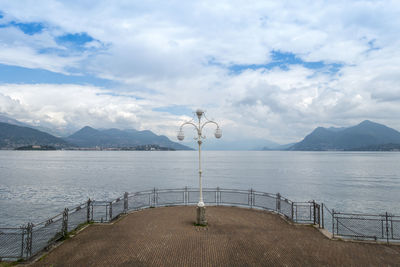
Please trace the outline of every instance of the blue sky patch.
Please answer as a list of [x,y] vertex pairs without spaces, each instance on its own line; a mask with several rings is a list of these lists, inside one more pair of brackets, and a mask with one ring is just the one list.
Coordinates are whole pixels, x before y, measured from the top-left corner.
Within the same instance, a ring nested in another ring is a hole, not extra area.
[[86,33],[78,33],[74,34],[67,34],[60,36],[56,38],[56,42],[60,44],[67,44],[75,46],[82,46],[89,42],[90,42],[94,40],[91,36]]
[[[46,27],[41,23],[34,22],[30,23],[23,23],[12,21],[11,22],[4,24],[0,24],[0,28],[11,27],[16,27],[26,34],[31,35],[33,35],[42,32],[42,30]],[[1,14],[0,13],[0,18],[2,18]]]
[[44,25],[41,23],[13,23],[11,24],[17,27],[26,34],[30,35],[34,35],[34,34],[42,32],[43,28],[44,30]]
[[343,65],[339,63],[326,63],[322,61],[305,61],[300,58],[293,53],[288,52],[272,51],[271,56],[272,62],[265,64],[238,65],[233,65],[228,68],[232,73],[237,74],[245,70],[250,69],[254,70],[259,69],[272,69],[278,67],[283,70],[288,70],[290,65],[301,65],[306,68],[311,69],[317,70],[321,70],[325,72],[334,73],[338,72]]
[[85,45],[86,44],[90,42],[95,41],[96,40],[86,33],[82,32],[84,33],[68,34],[63,35],[55,38],[56,43],[60,45],[68,48],[68,49],[81,51],[86,50]]
[[193,111],[193,110],[185,106],[179,105],[174,105],[172,106],[168,106],[156,108],[153,108],[153,111],[162,112],[166,112],[175,115],[188,115],[188,116],[192,115]]
[[13,83],[27,83],[25,84],[34,83],[59,84],[75,84],[84,85],[88,84],[105,88],[112,87],[116,85],[114,81],[99,78],[89,75],[84,75],[80,76],[76,75],[66,75],[45,70],[41,69],[31,69],[22,67],[0,64],[0,84]]

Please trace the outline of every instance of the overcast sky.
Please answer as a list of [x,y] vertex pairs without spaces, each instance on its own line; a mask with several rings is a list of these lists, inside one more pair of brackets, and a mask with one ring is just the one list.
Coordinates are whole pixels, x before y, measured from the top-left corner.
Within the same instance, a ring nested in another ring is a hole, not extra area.
[[49,1],[25,1],[1,0],[0,5],[0,112],[21,121],[71,131],[87,125],[97,128],[127,128],[146,129],[175,138],[179,124],[192,117],[192,111],[199,107],[204,108],[209,116],[220,122],[226,141],[256,138],[271,140],[282,144],[300,140],[317,126],[350,126],[367,119],[381,123],[400,130],[400,1],[395,1],[214,1]]

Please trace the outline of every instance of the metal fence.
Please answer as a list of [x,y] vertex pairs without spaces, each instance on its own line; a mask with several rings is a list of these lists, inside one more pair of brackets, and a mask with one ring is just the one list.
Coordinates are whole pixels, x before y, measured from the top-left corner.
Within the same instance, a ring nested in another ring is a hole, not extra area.
[[[185,187],[180,189],[156,189],[131,193],[126,193],[122,196],[112,201],[94,201],[90,200],[71,209],[67,209],[46,221],[36,224],[29,223],[18,228],[0,228],[0,259],[29,259],[42,250],[46,249],[57,241],[68,236],[70,232],[89,222],[106,223],[111,221],[121,215],[131,211],[154,207],[181,205],[196,205],[199,198],[199,189]],[[380,215],[347,214],[329,210],[324,204],[319,204],[313,201],[307,202],[294,202],[278,194],[267,193],[251,190],[240,190],[216,188],[204,188],[203,193],[203,199],[207,206],[235,206],[266,210],[280,214],[289,220],[298,223],[313,224],[332,231],[333,236],[337,236],[361,239],[368,239],[392,241],[400,240],[400,217],[388,214]]]
[[388,242],[393,241],[400,241],[400,216],[395,216],[386,212],[387,213],[379,215],[367,214],[361,214],[343,213],[332,211],[332,232],[334,236],[347,237],[364,240],[379,240]]

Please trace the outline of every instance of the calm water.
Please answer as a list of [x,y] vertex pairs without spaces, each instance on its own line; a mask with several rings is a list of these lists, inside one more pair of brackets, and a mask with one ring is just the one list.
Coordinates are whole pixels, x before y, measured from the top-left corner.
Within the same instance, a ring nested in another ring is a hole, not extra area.
[[[132,192],[153,188],[167,188],[198,187],[197,170],[197,151],[163,152],[122,152],[42,151],[0,151],[0,227],[21,225],[30,221],[39,222],[61,211],[65,207],[73,206],[88,199],[105,200],[121,196],[125,191]],[[380,213],[384,211],[400,214],[400,153],[339,152],[244,152],[205,151],[203,155],[204,187],[218,187],[245,189],[253,188],[260,191],[275,193],[279,192],[290,199],[297,201],[307,201],[313,199],[339,211],[366,212]]]

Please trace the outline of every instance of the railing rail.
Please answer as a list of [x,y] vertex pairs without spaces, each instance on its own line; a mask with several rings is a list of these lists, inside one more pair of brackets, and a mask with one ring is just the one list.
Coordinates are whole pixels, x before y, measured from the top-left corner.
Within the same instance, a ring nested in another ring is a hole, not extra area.
[[[108,201],[102,201],[90,200],[77,206],[71,207],[45,221],[35,224],[29,223],[18,228],[0,228],[0,259],[29,259],[61,238],[65,238],[70,232],[76,229],[81,225],[90,222],[107,223],[121,215],[131,211],[154,207],[181,205],[196,205],[199,198],[198,189],[185,187],[176,189],[154,189],[129,193],[125,192],[121,197]],[[317,203],[313,201],[305,202],[295,202],[278,194],[268,193],[252,190],[218,188],[203,188],[203,194],[204,202],[210,206],[235,206],[266,210],[277,213],[296,223],[313,224],[331,231],[334,236],[370,240],[384,240],[388,242],[400,241],[400,217],[387,213],[381,215],[350,213],[340,213],[329,209],[326,205]]]

